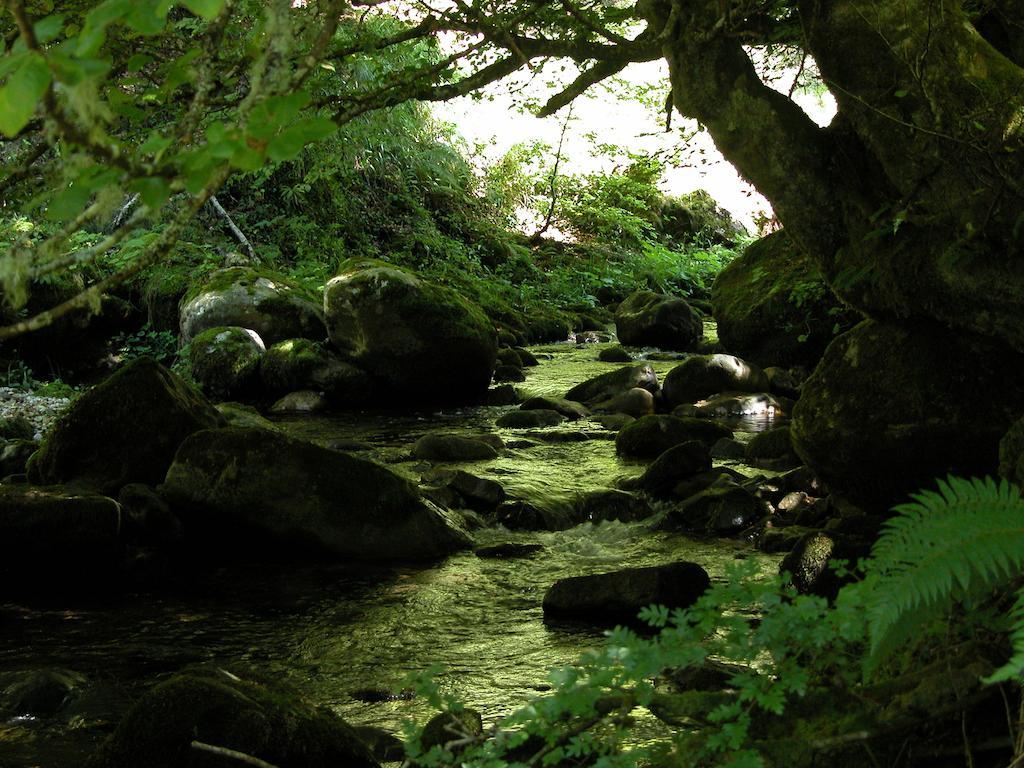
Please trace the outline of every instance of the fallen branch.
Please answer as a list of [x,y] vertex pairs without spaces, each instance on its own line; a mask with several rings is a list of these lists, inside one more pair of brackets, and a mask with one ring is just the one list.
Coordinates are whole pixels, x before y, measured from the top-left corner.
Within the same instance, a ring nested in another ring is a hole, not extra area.
[[224,218],[229,229],[248,254],[250,261],[258,263],[259,259],[251,243],[234,221],[226,209],[224,209],[215,195],[209,199],[209,204],[217,214]]
[[229,758],[259,768],[278,768],[275,765],[255,757],[242,752],[223,747],[216,746],[199,741],[193,740],[190,746],[194,749]]

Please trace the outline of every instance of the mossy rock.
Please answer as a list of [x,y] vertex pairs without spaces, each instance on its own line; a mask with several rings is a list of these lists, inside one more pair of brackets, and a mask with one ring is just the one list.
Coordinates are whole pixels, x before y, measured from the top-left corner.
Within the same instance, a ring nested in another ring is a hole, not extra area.
[[255,546],[283,554],[318,555],[347,560],[432,559],[469,546],[469,538],[457,522],[440,509],[424,501],[409,482],[373,462],[262,429],[233,427],[194,433],[180,447],[160,491],[183,520],[188,536],[209,546],[228,546],[241,539],[251,540]]
[[675,197],[666,197],[662,202],[655,225],[656,231],[669,239],[678,243],[687,243],[696,242],[717,245],[733,246],[741,238],[747,236],[746,230],[739,223],[735,222],[729,212],[719,206],[711,195],[705,190],[696,190],[690,193]]
[[225,326],[234,326],[254,330],[268,346],[283,340],[297,337],[324,340],[326,334],[320,302],[302,287],[280,274],[250,267],[231,267],[213,272],[204,282],[190,290],[182,300],[180,314],[180,334],[183,342],[188,342],[204,330]]
[[658,378],[653,368],[645,363],[620,368],[594,377],[570,389],[565,395],[565,399],[583,403],[590,403],[609,400],[634,388],[643,388],[653,393],[658,391]]
[[768,506],[746,488],[728,481],[714,483],[685,500],[670,510],[662,526],[669,530],[701,531],[713,535],[726,536],[741,532],[768,515]]
[[720,340],[728,350],[764,365],[814,365],[837,333],[847,330],[859,319],[859,315],[845,307],[826,284],[815,262],[795,245],[781,230],[755,242],[718,274],[712,288],[712,304]]
[[377,763],[355,731],[346,722],[326,708],[316,708],[302,701],[295,692],[282,689],[281,685],[219,669],[207,669],[177,675],[149,690],[128,713],[116,730],[86,764],[88,768],[210,768],[225,765],[226,758],[191,748],[193,741],[236,750],[281,768],[377,768]]
[[747,445],[745,453],[746,461],[756,466],[772,466],[767,462],[776,462],[778,467],[787,464],[787,469],[800,464],[792,447],[791,433],[788,425],[757,433]]
[[532,344],[542,344],[566,341],[573,329],[573,319],[565,313],[556,310],[545,308],[532,308],[524,320],[524,334],[527,341]]
[[201,395],[179,377],[150,358],[140,358],[129,363],[106,380],[78,398],[57,422],[28,467],[30,481],[41,485],[71,483],[85,486],[106,494],[114,494],[126,484],[135,482],[156,485],[162,481],[179,445],[190,433],[223,425],[223,418]]
[[205,330],[193,339],[189,348],[189,363],[192,376],[206,395],[216,400],[226,400],[251,396],[256,392],[261,361],[265,352],[263,341],[255,331],[238,327],[219,327]]
[[1000,459],[999,474],[1024,489],[1024,418],[1015,423],[1001,440],[999,452]]
[[648,291],[637,291],[620,304],[614,316],[619,342],[626,345],[656,347],[667,350],[682,351],[692,350],[703,339],[703,323],[701,318],[684,299]]
[[646,470],[642,476],[635,481],[635,485],[655,497],[666,498],[671,496],[673,490],[681,481],[711,470],[712,460],[708,445],[704,442],[694,440],[678,444],[661,453]]
[[483,311],[450,288],[434,284],[411,273],[385,264],[364,262],[332,279],[325,288],[324,303],[331,342],[348,359],[371,374],[379,384],[383,395],[400,405],[471,402],[483,398],[490,383],[497,352],[496,333]]
[[496,420],[496,426],[503,428],[518,429],[540,428],[556,426],[566,421],[566,417],[557,411],[549,409],[531,409],[529,410],[517,410],[504,414]]
[[478,711],[466,708],[456,712],[442,712],[432,717],[424,727],[420,736],[420,745],[425,753],[435,747],[444,748],[446,744],[459,741],[467,737],[480,735],[483,731],[482,717]]
[[732,355],[715,354],[690,356],[666,375],[663,387],[665,399],[673,407],[696,402],[722,392],[765,392],[768,388],[768,379],[760,367]]
[[306,339],[287,339],[271,346],[262,360],[260,374],[265,392],[275,396],[300,390],[311,390],[325,393],[332,401],[350,407],[357,407],[372,401],[374,383],[368,373],[344,360],[324,344]]
[[836,493],[864,506],[884,510],[944,475],[983,476],[997,472],[1000,440],[1024,410],[1024,356],[999,343],[925,322],[912,325],[866,321],[834,341],[812,375],[804,385],[791,422],[793,447],[801,459]]
[[654,459],[674,446],[693,441],[697,441],[709,447],[719,439],[732,436],[732,431],[721,425],[711,421],[692,418],[684,418],[668,415],[648,415],[628,424],[619,431],[616,437],[616,451],[619,456],[636,459]]

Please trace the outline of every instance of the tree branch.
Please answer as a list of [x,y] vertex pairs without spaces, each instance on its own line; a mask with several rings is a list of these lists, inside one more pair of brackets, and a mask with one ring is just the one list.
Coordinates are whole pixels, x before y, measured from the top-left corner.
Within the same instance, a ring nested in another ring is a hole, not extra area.
[[562,91],[549,99],[538,113],[538,117],[544,118],[553,114],[567,104],[569,104],[586,91],[591,86],[623,70],[631,62],[599,61],[589,69],[583,72],[568,86]]

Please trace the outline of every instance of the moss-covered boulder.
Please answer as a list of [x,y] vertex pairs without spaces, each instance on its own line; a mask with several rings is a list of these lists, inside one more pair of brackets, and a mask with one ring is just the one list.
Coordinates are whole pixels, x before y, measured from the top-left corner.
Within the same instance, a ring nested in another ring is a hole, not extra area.
[[619,456],[637,459],[654,459],[674,446],[693,441],[702,443],[710,448],[716,441],[724,437],[732,437],[732,430],[714,422],[695,418],[683,418],[670,415],[648,415],[624,426],[616,436],[616,451]]
[[741,238],[747,236],[745,228],[734,220],[728,211],[720,207],[711,195],[705,190],[700,189],[677,197],[667,197],[662,201],[655,224],[656,231],[663,236],[679,244],[692,243],[733,246]]
[[179,377],[150,358],[140,358],[129,363],[106,380],[81,396],[59,420],[28,465],[29,481],[42,485],[72,483],[92,488],[102,493],[115,495],[126,484],[136,482],[154,485],[162,481],[178,447],[187,436],[197,431],[222,426],[223,418],[202,396]]
[[706,442],[692,440],[674,446],[661,453],[634,484],[653,496],[666,498],[672,495],[673,490],[681,481],[711,470],[712,462],[710,451]]
[[666,401],[673,407],[685,404],[691,404],[715,394],[726,392],[763,392],[768,389],[769,381],[760,367],[732,355],[714,354],[691,356],[670,371],[665,378],[663,390]]
[[589,415],[589,410],[581,403],[563,398],[543,396],[535,396],[527,399],[520,404],[520,409],[525,411],[532,410],[554,410],[566,418],[573,421],[585,418]]
[[766,503],[757,497],[748,489],[728,480],[718,480],[670,509],[661,527],[670,530],[698,531],[716,535],[727,536],[740,532],[766,517],[769,511]]
[[637,291],[619,305],[615,313],[615,324],[619,341],[626,345],[656,347],[669,350],[684,351],[692,350],[703,338],[703,321],[684,299],[648,291]]
[[798,248],[781,230],[755,242],[719,273],[712,288],[712,303],[720,340],[728,350],[764,365],[814,365],[836,334],[850,328],[859,318],[836,298],[822,277],[815,262]]
[[590,403],[609,400],[633,388],[643,388],[653,393],[658,391],[658,376],[649,364],[638,364],[623,367],[594,377],[570,389],[565,395],[565,399],[585,403]]
[[888,506],[949,473],[984,476],[994,473],[999,465],[999,441],[1024,409],[1024,356],[999,344],[931,324],[900,325],[867,320],[834,341],[803,388],[791,425],[792,445],[800,457],[835,493],[867,506]]
[[413,446],[411,453],[413,458],[426,461],[449,462],[456,462],[486,460],[497,458],[500,444],[500,438],[496,441],[484,436],[465,436],[452,434],[430,433],[419,438]]
[[198,432],[185,441],[179,449],[161,491],[184,522],[186,537],[216,546],[246,538],[281,553],[320,554],[337,558],[361,560],[424,559],[439,557],[469,545],[469,539],[457,522],[442,510],[422,499],[410,483],[376,463],[266,430],[234,427]]
[[310,390],[322,392],[335,403],[349,407],[357,407],[371,401],[374,387],[372,379],[368,373],[344,360],[324,344],[306,339],[289,339],[270,346],[262,360],[260,374],[265,391],[275,396],[299,390]]
[[556,426],[567,420],[559,411],[548,409],[531,409],[529,410],[517,410],[504,414],[495,421],[497,427],[504,428],[519,429],[542,428]]
[[81,581],[113,573],[120,565],[123,551],[121,510],[117,502],[103,495],[57,486],[0,485],[0,591],[58,587],[72,589]]
[[299,337],[322,341],[326,335],[322,311],[316,297],[286,277],[269,271],[248,267],[230,267],[213,273],[199,286],[190,290],[182,300],[180,312],[180,334],[183,342],[188,342],[204,330],[226,326],[253,329],[268,346],[286,339]]
[[191,374],[207,396],[217,400],[225,400],[253,395],[257,383],[261,360],[265,352],[263,341],[255,331],[238,327],[221,327],[204,330],[193,339],[189,349],[189,361]]
[[638,618],[641,609],[653,604],[664,605],[671,609],[689,607],[704,593],[710,584],[709,576],[702,567],[692,562],[681,561],[665,565],[640,568],[629,568],[613,572],[566,578],[556,581],[544,596],[543,609],[546,620],[555,619],[581,621],[600,626],[612,626],[619,624],[637,627],[647,627]]
[[296,692],[283,689],[280,682],[272,683],[221,669],[202,669],[174,676],[150,689],[130,710],[116,730],[86,764],[87,768],[207,768],[238,762],[191,747],[193,740],[243,753],[280,768],[377,768],[376,762],[358,735],[346,722],[326,708],[316,708],[304,702]]
[[999,459],[1000,457],[999,474],[1024,489],[1024,417],[1013,425],[1000,442]]
[[357,266],[332,279],[325,288],[324,305],[331,342],[341,353],[376,379],[383,393],[402,405],[465,402],[483,398],[490,383],[497,352],[496,334],[491,323],[480,309],[451,289],[434,284],[406,271],[382,264],[372,263]]

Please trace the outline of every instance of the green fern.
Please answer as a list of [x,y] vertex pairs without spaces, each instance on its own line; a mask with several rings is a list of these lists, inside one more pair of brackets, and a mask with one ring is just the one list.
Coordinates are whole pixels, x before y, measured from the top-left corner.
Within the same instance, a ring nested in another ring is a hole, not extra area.
[[[914,501],[893,508],[897,515],[889,521],[874,548],[866,569],[868,590],[867,619],[871,647],[866,667],[872,669],[928,619],[948,608],[953,602],[991,591],[1020,573],[1024,562],[1024,503],[1019,489],[1005,480],[950,478],[938,481],[938,491],[923,491],[912,496]],[[990,680],[1007,680],[1024,673],[1024,589],[1011,612],[1013,656]]]

